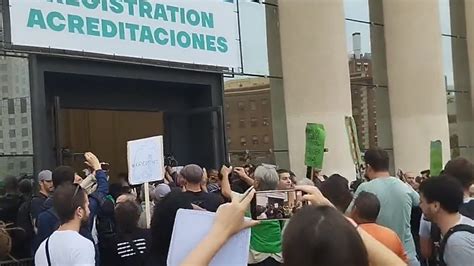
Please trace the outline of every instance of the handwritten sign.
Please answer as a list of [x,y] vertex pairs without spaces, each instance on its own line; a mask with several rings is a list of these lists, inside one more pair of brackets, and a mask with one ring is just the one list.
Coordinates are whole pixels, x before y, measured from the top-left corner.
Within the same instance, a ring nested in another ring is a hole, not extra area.
[[152,137],[143,139],[128,141],[127,144],[127,154],[129,174],[129,180],[131,184],[136,185],[142,184],[148,182],[155,182],[164,178],[164,167],[163,144],[163,140],[162,136]]
[[305,161],[305,165],[313,167],[317,169],[322,169],[323,162],[324,152],[325,139],[326,135],[324,126],[321,124],[312,123],[308,123],[306,127],[306,138]]

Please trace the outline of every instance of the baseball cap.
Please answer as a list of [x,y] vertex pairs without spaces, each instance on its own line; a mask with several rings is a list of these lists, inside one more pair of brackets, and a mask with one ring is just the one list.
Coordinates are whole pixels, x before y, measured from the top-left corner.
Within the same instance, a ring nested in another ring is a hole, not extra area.
[[158,185],[157,185],[153,191],[153,193],[155,197],[155,199],[160,199],[164,197],[169,193],[171,192],[169,185],[162,183]]
[[38,181],[52,181],[52,172],[49,170],[45,170],[41,171],[38,175]]
[[190,164],[188,165],[187,165],[182,169],[180,173],[184,178],[187,181],[191,183],[200,183],[202,179],[203,175],[203,169],[199,166],[195,164]]

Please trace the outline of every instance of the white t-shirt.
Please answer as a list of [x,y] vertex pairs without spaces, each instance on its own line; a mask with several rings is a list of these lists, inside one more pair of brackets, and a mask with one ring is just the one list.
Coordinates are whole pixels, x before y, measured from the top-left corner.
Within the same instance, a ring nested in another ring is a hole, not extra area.
[[[86,266],[95,266],[95,250],[92,242],[75,231],[71,231],[56,231],[49,237],[49,251],[51,263],[51,266],[77,265]],[[48,266],[48,264],[45,247],[47,239],[42,242],[35,255],[35,266]]]

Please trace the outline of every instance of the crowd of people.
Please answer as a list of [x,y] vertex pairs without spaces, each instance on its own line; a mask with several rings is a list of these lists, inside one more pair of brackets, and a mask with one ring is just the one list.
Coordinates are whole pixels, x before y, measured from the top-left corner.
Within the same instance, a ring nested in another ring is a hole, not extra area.
[[[37,178],[38,192],[33,194],[33,183],[29,180],[5,176],[0,199],[0,219],[5,223],[0,226],[0,255],[4,260],[9,256],[17,258],[33,257],[36,265],[166,265],[176,213],[180,208],[216,212],[214,224],[210,232],[186,258],[181,265],[208,265],[216,253],[231,237],[242,229],[252,227],[248,259],[248,265],[428,265],[474,265],[474,201],[471,197],[470,188],[474,182],[474,164],[463,158],[457,158],[448,162],[440,176],[430,177],[425,171],[418,176],[408,172],[396,177],[389,175],[389,155],[382,149],[371,149],[365,152],[365,179],[349,184],[346,178],[336,174],[326,177],[315,171],[306,177],[297,177],[292,171],[269,165],[234,167],[224,165],[220,170],[213,169],[207,170],[195,164],[186,165],[183,169],[167,166],[164,180],[150,184],[151,224],[147,224],[144,212],[145,195],[143,186],[131,186],[125,175],[111,183],[101,161],[92,152],[84,155],[89,174],[84,180],[69,166],[60,166],[52,171],[46,170],[39,173]],[[270,191],[291,190],[301,191],[304,202],[289,219],[257,221],[243,218],[254,213],[267,215],[273,204],[262,210],[254,209],[260,206],[254,203],[256,191]]]

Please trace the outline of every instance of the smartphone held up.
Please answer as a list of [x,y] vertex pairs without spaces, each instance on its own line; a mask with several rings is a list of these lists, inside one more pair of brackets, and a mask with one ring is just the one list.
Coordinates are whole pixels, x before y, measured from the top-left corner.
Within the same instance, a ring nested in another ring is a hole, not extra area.
[[303,200],[303,195],[301,191],[291,190],[276,190],[274,191],[257,191],[255,196],[254,205],[252,209],[252,215],[253,219],[260,220],[284,220],[289,219],[305,204]]

